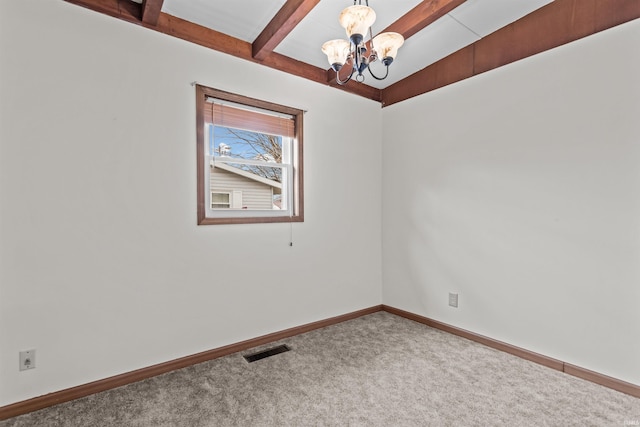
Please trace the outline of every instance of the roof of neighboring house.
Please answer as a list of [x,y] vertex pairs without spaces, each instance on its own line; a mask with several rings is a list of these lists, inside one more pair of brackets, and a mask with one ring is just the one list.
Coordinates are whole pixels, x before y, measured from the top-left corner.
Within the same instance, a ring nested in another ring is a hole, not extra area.
[[249,179],[262,183],[275,188],[282,189],[282,183],[277,181],[271,180],[239,168],[230,165],[222,162],[212,162],[211,165],[216,168],[230,172]]

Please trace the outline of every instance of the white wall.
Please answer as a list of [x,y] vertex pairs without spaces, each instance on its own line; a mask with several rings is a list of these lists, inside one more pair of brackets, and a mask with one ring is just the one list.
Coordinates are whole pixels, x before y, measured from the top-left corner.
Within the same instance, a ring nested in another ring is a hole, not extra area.
[[[268,333],[364,308],[381,303],[381,234],[380,191],[381,161],[380,104],[209,50],[60,1],[42,0],[1,0],[0,5],[0,406]],[[194,81],[223,90],[308,110],[305,119],[305,222],[292,227],[294,246],[289,248],[290,226],[284,224],[196,226],[195,89],[189,84]],[[37,369],[18,373],[18,351],[37,348]],[[353,110],[371,119],[372,126],[352,126]]]
[[[293,326],[383,303],[402,308],[640,385],[640,288],[639,117],[640,107],[640,22],[633,22],[382,110],[376,103],[137,27],[58,0],[1,0],[0,5],[0,406]],[[194,96],[191,81],[305,110],[305,223],[293,225],[294,247],[289,248],[289,224],[196,227]],[[37,348],[37,369],[18,373],[18,351]],[[352,126],[350,119],[354,110],[383,127]],[[447,307],[447,292],[460,292],[460,309]]]
[[[383,176],[383,303],[400,308],[640,385],[640,110],[640,21],[636,21],[384,109]],[[447,307],[449,292],[459,292],[459,309]]]

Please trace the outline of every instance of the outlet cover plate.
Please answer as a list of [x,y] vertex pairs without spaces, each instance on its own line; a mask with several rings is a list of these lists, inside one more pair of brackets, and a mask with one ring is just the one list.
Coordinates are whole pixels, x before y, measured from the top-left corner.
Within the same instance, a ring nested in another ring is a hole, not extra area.
[[458,293],[449,293],[449,306],[457,308],[458,306]]
[[34,350],[20,351],[19,354],[19,370],[22,371],[33,369],[35,369],[36,365],[35,352],[35,348]]

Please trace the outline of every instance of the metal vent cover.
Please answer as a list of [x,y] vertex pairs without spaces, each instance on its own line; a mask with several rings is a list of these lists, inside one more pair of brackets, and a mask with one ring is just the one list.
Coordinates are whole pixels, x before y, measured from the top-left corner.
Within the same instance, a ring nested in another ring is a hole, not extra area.
[[280,345],[266,350],[251,354],[243,356],[246,361],[250,363],[278,354],[292,350],[286,345]]

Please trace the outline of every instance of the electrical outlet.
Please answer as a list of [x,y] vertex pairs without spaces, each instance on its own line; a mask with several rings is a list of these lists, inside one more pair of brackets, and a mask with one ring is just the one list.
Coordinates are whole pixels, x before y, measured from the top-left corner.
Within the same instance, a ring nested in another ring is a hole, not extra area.
[[458,293],[449,293],[449,306],[457,308],[458,306]]
[[21,351],[19,354],[19,363],[20,361],[19,370],[21,371],[33,369],[36,367],[36,351],[34,348],[33,350]]

